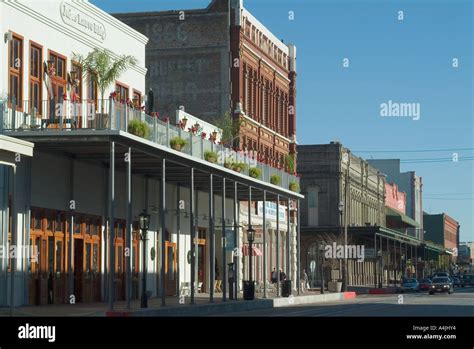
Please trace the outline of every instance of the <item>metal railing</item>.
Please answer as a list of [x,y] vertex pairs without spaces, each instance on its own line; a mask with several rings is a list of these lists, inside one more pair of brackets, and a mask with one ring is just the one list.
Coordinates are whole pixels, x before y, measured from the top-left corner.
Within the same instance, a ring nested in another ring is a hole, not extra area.
[[[49,100],[42,101],[40,105],[33,106],[28,100],[17,103],[14,99],[9,101],[0,101],[0,133],[9,132],[26,132],[91,129],[96,130],[120,130],[138,135],[148,140],[173,149],[172,140],[183,139],[186,145],[179,151],[203,160],[213,160],[206,152],[214,152],[216,157],[214,164],[231,168],[250,177],[250,169],[255,168],[261,171],[252,170],[253,173],[260,172],[258,179],[277,185],[290,190],[298,190],[300,182],[298,177],[264,163],[257,161],[255,154],[239,151],[235,151],[220,144],[216,144],[210,140],[147,114],[140,109],[132,107],[124,103],[117,102],[111,99],[101,100],[95,103],[85,100],[74,102],[67,100],[62,100],[57,103]],[[138,120],[140,133],[130,125],[133,120]]]
[[418,239],[419,240],[423,241],[424,239],[424,230],[419,228],[389,228],[391,229],[401,233]]

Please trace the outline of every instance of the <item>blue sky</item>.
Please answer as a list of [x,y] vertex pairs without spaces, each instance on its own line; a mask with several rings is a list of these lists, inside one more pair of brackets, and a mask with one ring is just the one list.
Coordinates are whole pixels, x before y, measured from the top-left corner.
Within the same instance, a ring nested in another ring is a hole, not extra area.
[[[473,65],[473,32],[474,2],[469,0],[244,0],[244,6],[249,10],[278,37],[297,46],[297,136],[300,144],[326,143],[336,139],[364,158],[399,158],[413,161],[402,165],[402,171],[414,170],[423,178],[424,210],[431,213],[445,212],[461,223],[461,240],[474,241],[474,188]],[[209,0],[95,0],[90,1],[108,12],[118,12],[202,8],[208,6]],[[419,121],[409,117],[380,117],[380,104],[390,101],[401,103],[419,103],[421,112]],[[349,68],[343,68],[343,58],[349,58]],[[453,58],[458,58],[459,68],[452,68]],[[403,11],[404,20],[398,21],[399,11]],[[294,20],[289,20],[289,10],[294,12]],[[452,161],[455,152],[459,161]],[[439,158],[446,159],[441,162],[432,162]]]

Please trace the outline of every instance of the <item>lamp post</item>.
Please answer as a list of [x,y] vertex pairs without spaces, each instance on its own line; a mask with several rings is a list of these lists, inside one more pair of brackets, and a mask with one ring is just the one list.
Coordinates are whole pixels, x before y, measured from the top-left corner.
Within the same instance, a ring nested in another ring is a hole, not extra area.
[[382,250],[378,250],[377,252],[377,256],[379,265],[380,273],[380,277],[376,276],[378,277],[378,287],[381,288],[382,288],[382,284],[383,272],[381,264],[380,266],[380,262],[382,259]]
[[324,252],[325,248],[323,243],[322,242],[319,246],[319,249],[321,257],[321,282],[320,293],[322,294],[326,293],[324,291]]
[[[347,291],[347,258],[346,254],[347,246],[347,229],[345,229],[345,219],[344,222],[344,248],[343,275],[343,292]],[[340,234],[342,237],[343,233],[343,218],[344,210],[345,206],[343,201],[339,201],[338,207],[340,215],[340,230],[341,232]]]
[[253,247],[252,245],[255,239],[255,231],[250,225],[247,231],[247,237],[249,245],[249,253],[248,251],[249,259],[249,281],[252,282],[252,259]]
[[146,261],[146,249],[147,231],[149,227],[150,216],[145,209],[139,216],[140,230],[141,228],[142,233],[140,237],[142,241],[143,250],[142,254],[143,268],[142,291],[141,298],[141,303],[140,308],[148,308],[147,301],[147,295],[146,276],[147,272]]

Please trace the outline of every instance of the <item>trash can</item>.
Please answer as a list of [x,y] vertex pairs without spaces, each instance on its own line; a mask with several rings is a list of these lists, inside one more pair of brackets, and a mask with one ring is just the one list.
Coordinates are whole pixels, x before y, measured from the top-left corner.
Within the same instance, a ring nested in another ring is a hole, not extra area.
[[243,294],[244,300],[254,300],[255,290],[255,282],[253,281],[243,281]]
[[291,280],[284,280],[282,283],[282,297],[289,297],[291,294]]

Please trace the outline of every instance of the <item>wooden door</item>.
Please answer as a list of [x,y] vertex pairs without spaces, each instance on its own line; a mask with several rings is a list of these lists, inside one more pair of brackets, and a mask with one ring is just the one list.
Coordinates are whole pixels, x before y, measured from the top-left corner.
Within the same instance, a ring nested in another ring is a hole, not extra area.
[[166,253],[165,254],[165,284],[166,292],[167,296],[172,296],[176,295],[177,283],[176,285],[177,280],[176,276],[177,272],[176,243],[166,241],[165,246]]
[[83,239],[79,239],[75,238],[74,241],[74,294],[76,298],[76,302],[79,303],[83,302],[83,296],[82,294],[83,290],[83,286],[84,254],[83,256],[84,248],[84,244]]

